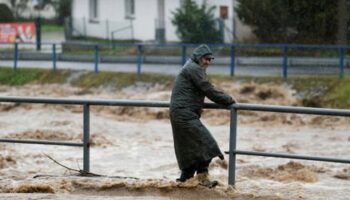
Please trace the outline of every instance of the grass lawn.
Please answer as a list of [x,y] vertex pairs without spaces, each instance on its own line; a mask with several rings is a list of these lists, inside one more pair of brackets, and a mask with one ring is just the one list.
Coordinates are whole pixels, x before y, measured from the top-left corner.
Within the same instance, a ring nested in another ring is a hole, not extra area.
[[43,33],[48,32],[64,32],[64,27],[60,25],[46,24],[44,24],[41,26],[42,30]]

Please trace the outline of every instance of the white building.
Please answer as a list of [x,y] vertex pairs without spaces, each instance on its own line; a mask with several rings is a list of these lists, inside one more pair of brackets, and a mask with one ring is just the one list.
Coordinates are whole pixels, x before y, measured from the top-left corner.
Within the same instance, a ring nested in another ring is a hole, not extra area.
[[[180,41],[176,34],[176,28],[171,22],[173,16],[173,12],[182,5],[183,0],[73,0],[72,7],[72,21],[73,35],[77,35],[100,38],[124,40],[133,39],[145,41],[153,41],[157,39],[164,39],[169,42],[176,41]],[[216,6],[215,11],[215,16],[219,18],[221,16],[224,22],[224,34],[225,42],[231,42],[235,39],[243,39],[244,36],[250,36],[250,29],[241,25],[233,14],[233,7],[235,0],[195,0],[199,5],[206,1],[209,6]]]

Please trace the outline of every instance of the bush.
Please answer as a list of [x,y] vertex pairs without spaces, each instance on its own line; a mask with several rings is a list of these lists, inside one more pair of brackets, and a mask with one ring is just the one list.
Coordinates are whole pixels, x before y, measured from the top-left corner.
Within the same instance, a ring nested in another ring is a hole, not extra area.
[[182,6],[173,12],[174,16],[172,22],[177,28],[176,32],[182,42],[187,43],[222,43],[222,38],[221,33],[217,27],[218,21],[214,16],[213,12],[215,8],[214,6],[208,8],[206,2],[200,6],[195,2],[191,0],[185,0]]
[[61,25],[65,24],[64,23],[64,19],[67,17],[71,16],[71,7],[72,5],[71,0],[60,0],[59,3],[58,7],[56,11],[57,13],[58,11],[57,23]]
[[0,22],[10,22],[14,21],[14,17],[11,11],[7,5],[2,3],[1,5],[0,3]]

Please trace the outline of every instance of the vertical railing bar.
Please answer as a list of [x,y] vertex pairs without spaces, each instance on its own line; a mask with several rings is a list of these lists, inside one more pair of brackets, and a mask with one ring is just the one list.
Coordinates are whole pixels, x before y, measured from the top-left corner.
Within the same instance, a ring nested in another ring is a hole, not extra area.
[[109,21],[110,20],[106,19],[106,36],[107,40],[110,40],[109,35],[109,31],[110,33],[109,28]]
[[90,105],[88,104],[84,104],[83,109],[83,170],[86,172],[90,172],[90,148],[90,116],[89,109]]
[[231,61],[230,65],[231,63],[230,68],[230,75],[231,77],[235,75],[235,47],[236,46],[232,45],[230,51],[231,49],[230,53]]
[[56,44],[53,44],[52,47],[52,56],[53,66],[53,70],[56,71],[56,59],[57,61],[56,52]]
[[229,148],[229,161],[228,180],[228,184],[231,185],[235,185],[235,181],[236,161],[236,155],[235,150],[236,152],[237,131],[237,112],[236,108],[231,107],[230,112],[230,129]]
[[288,74],[288,46],[284,46],[283,49],[283,78],[287,78]]
[[344,49],[345,48],[341,47],[339,49],[339,71],[340,69],[339,73],[339,77],[342,78],[343,78],[344,74]]
[[137,45],[137,77],[140,78],[141,72],[142,58],[143,60],[142,55],[142,45],[138,44],[140,45]]
[[187,53],[187,46],[184,44],[182,44],[182,65],[184,65],[186,61],[187,57],[186,55]]
[[95,45],[95,60],[94,58],[95,64],[95,68],[94,69],[95,73],[98,73],[99,69],[98,71],[99,59],[100,61],[99,52],[99,46],[97,45]]
[[15,71],[17,68],[18,53],[18,44],[16,41],[14,44],[14,53],[13,58],[14,64],[15,65],[13,66]]

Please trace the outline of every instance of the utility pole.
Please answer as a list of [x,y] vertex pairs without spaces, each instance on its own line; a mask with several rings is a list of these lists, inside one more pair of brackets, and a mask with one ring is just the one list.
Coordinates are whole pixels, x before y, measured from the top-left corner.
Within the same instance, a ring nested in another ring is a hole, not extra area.
[[347,23],[348,19],[347,8],[347,1],[345,0],[339,0],[337,1],[338,5],[338,9],[337,7],[338,12],[337,19],[338,24],[337,29],[337,43],[342,45],[346,45],[347,43]]
[[156,39],[157,43],[164,43],[165,41],[165,4],[164,0],[158,0],[158,19],[156,21]]
[[232,41],[234,44],[236,37],[236,28],[235,15],[235,11],[236,1],[234,0],[232,0]]

